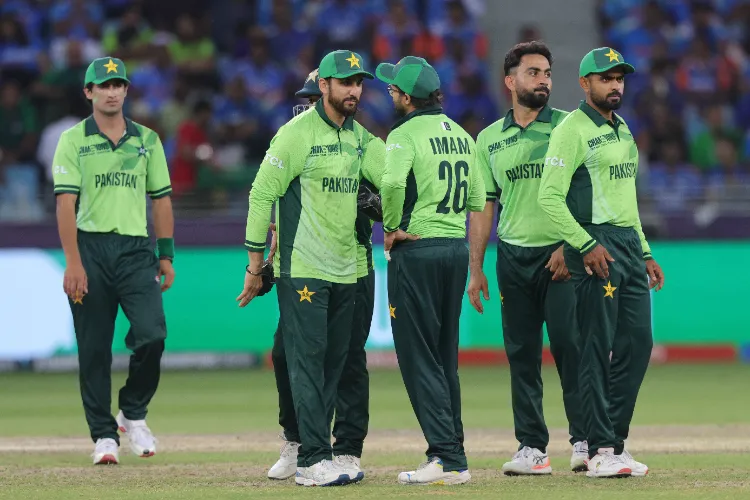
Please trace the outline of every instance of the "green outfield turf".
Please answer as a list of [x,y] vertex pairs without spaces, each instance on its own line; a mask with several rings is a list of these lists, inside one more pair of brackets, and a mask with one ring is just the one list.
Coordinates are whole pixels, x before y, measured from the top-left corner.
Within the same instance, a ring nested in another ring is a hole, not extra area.
[[[150,409],[149,425],[160,440],[158,456],[146,460],[129,455],[126,444],[121,449],[121,465],[114,467],[92,467],[88,454],[93,450],[84,421],[75,375],[4,374],[0,376],[0,498],[118,499],[136,497],[172,499],[327,497],[345,498],[416,497],[438,494],[458,498],[541,498],[558,500],[596,494],[614,498],[694,498],[709,499],[750,497],[750,465],[745,458],[750,449],[750,398],[746,397],[750,366],[651,366],[638,403],[629,448],[653,469],[649,477],[620,480],[592,480],[567,472],[569,449],[558,381],[553,369],[545,369],[545,413],[554,438],[550,444],[555,476],[542,478],[506,478],[497,471],[514,449],[508,367],[461,369],[468,458],[474,482],[455,488],[400,487],[394,482],[399,471],[414,468],[423,458],[424,444],[397,370],[374,370],[371,374],[371,433],[366,442],[363,463],[367,476],[362,484],[343,488],[311,489],[293,488],[293,481],[278,483],[265,479],[266,470],[278,457],[276,392],[271,371],[197,372],[168,372],[163,375],[162,386]],[[119,387],[126,374],[115,373],[115,387]]]

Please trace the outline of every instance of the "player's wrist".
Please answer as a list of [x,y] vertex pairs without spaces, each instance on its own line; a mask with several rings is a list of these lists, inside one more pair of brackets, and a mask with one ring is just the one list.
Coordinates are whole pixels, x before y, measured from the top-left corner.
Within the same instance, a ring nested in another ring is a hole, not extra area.
[[169,260],[170,262],[174,260],[174,238],[157,238],[157,247],[158,255],[160,260]]

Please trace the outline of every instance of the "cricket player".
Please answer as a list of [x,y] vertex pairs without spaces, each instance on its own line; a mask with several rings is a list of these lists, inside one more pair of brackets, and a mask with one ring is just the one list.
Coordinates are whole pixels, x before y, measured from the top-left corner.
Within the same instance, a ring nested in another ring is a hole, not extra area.
[[[373,221],[360,209],[356,221],[357,253],[357,283],[350,343],[349,350],[338,387],[335,406],[336,418],[333,430],[335,441],[333,445],[333,461],[345,467],[361,471],[360,461],[369,421],[369,377],[366,364],[365,346],[369,333],[373,314],[375,277],[372,261],[372,247],[371,238]],[[286,479],[296,474],[300,440],[289,377],[280,322],[274,337],[272,357],[279,399],[279,422],[283,429],[283,444],[279,459],[268,472],[269,479]],[[295,93],[296,97],[308,98],[308,104],[294,106],[294,116],[314,105],[322,96],[318,84],[318,69],[311,72],[302,89]],[[377,158],[376,150],[380,150],[380,160],[372,164],[375,169],[383,168],[385,145],[379,138],[374,138],[370,144],[367,153],[368,158]],[[360,192],[368,180],[360,179]],[[272,243],[271,253],[276,251]],[[376,177],[383,176],[381,171]]]
[[539,203],[566,241],[565,260],[572,276],[577,298],[577,316],[581,331],[581,359],[579,384],[589,450],[587,477],[643,476],[648,473],[648,466],[638,462],[624,449],[638,393],[647,369],[653,344],[651,327],[650,288],[661,289],[664,283],[662,270],[653,258],[639,219],[636,194],[636,178],[638,171],[638,148],[627,125],[615,112],[622,103],[626,75],[635,72],[634,67],[625,61],[620,53],[609,47],[593,49],[580,61],[579,82],[586,96],[577,110],[570,113],[552,132],[539,193]]
[[502,467],[505,475],[545,475],[553,472],[546,450],[550,435],[544,420],[542,403],[543,389],[541,370],[543,339],[542,326],[546,321],[551,350],[561,381],[572,446],[571,469],[586,470],[584,461],[588,456],[578,393],[579,333],[575,317],[575,292],[566,267],[559,232],[538,204],[537,197],[550,133],[568,113],[547,106],[552,86],[552,55],[545,43],[534,41],[517,44],[506,53],[504,67],[506,85],[512,96],[513,107],[505,116],[482,131],[477,138],[477,165],[483,172],[488,201],[483,212],[470,214],[470,279],[468,294],[473,307],[481,314],[483,310],[479,292],[489,297],[487,280],[482,267],[493,220],[495,201],[500,202],[498,227],[497,274],[501,300],[504,343],[511,370],[511,389],[516,439],[520,442],[518,452]]
[[[129,86],[125,65],[119,58],[104,57],[93,61],[86,71],[83,91],[92,104],[92,115],[62,134],[53,161],[54,191],[56,195],[58,229],[66,261],[63,286],[71,307],[78,348],[80,390],[91,437],[95,441],[94,464],[118,464],[119,430],[128,434],[131,449],[137,456],[148,457],[156,453],[156,441],[146,423],[147,408],[158,387],[160,376],[160,363],[167,333],[161,293],[172,286],[175,274],[172,265],[174,250],[170,179],[162,143],[155,132],[125,117],[122,110]],[[115,419],[111,414],[111,371],[113,334],[119,305],[132,325],[124,341],[132,352],[127,381],[119,393],[119,413]],[[146,194],[151,198],[158,256],[154,250],[147,233]]]
[[464,445],[458,370],[459,320],[468,271],[469,253],[465,241],[467,211],[483,211],[485,203],[485,190],[481,173],[475,165],[475,143],[469,134],[443,113],[441,105],[440,80],[434,68],[421,58],[407,55],[396,64],[381,63],[376,69],[377,77],[387,84],[400,120],[393,126],[386,142],[386,164],[381,191],[383,212],[384,246],[388,260],[388,289],[390,315],[395,347],[401,372],[411,403],[428,444],[427,461],[415,470],[400,473],[398,479],[401,484],[461,484],[470,480]]
[[333,462],[330,438],[330,425],[339,382],[350,349],[357,280],[357,241],[355,235],[358,190],[362,173],[376,186],[381,180],[370,173],[374,163],[383,162],[383,149],[378,150],[378,141],[353,119],[361,95],[364,78],[374,77],[362,68],[362,58],[356,52],[340,50],[326,54],[319,66],[319,87],[323,95],[314,108],[300,114],[282,127],[274,137],[250,192],[246,239],[249,258],[243,291],[237,299],[241,308],[255,297],[262,284],[260,273],[272,206],[278,199],[277,219],[279,276],[276,281],[283,341],[301,446],[298,450],[296,484],[308,486],[344,485],[361,480],[365,474],[341,461]]

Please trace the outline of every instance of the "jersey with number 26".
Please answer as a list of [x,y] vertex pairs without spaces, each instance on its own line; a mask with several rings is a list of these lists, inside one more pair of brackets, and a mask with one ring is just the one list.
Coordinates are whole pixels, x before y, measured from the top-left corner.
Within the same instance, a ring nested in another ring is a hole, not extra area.
[[443,113],[440,107],[416,111],[406,116],[394,126],[386,142],[386,163],[381,192],[383,211],[383,228],[388,232],[400,229],[425,238],[443,237],[464,238],[466,234],[466,211],[481,211],[485,204],[485,190],[483,177],[475,163],[475,142],[467,132]]

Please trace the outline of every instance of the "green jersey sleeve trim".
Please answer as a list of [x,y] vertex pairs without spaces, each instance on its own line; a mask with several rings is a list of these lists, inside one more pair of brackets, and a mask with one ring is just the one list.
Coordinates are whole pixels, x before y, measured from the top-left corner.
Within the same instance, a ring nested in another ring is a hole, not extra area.
[[247,240],[245,240],[245,246],[248,251],[256,253],[260,253],[264,252],[266,247],[266,243],[264,242],[254,242]]
[[158,199],[166,196],[171,194],[172,191],[171,184],[160,189],[152,191],[147,191],[147,193],[150,197],[152,199]]

